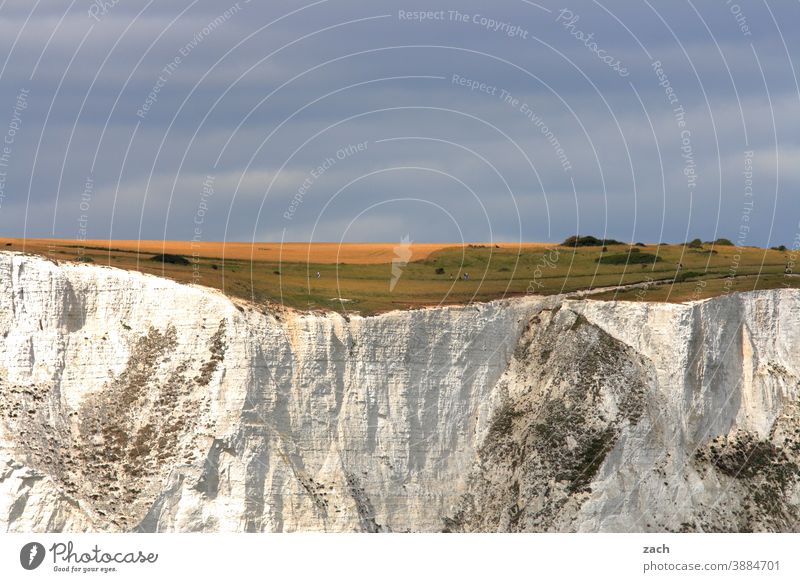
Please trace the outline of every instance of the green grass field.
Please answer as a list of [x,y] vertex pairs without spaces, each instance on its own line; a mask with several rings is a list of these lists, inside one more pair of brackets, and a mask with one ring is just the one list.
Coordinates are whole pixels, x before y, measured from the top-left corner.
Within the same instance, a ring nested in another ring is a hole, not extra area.
[[[647,282],[656,282],[650,289],[614,289],[594,295],[596,299],[683,302],[736,292],[770,288],[800,287],[800,277],[783,273],[792,259],[790,252],[747,247],[705,245],[701,248],[689,248],[684,245],[610,245],[604,253],[602,247],[568,247],[559,245],[521,248],[510,245],[443,246],[420,260],[397,264],[385,262],[371,264],[283,262],[271,260],[223,259],[215,256],[192,257],[189,266],[151,261],[153,254],[117,248],[110,242],[107,248],[89,247],[81,250],[83,261],[152,273],[184,282],[194,282],[222,290],[229,295],[261,303],[277,303],[303,310],[330,310],[367,315],[398,309],[474,302],[528,294],[547,295],[585,290],[595,290]],[[77,260],[74,245],[50,245],[48,255],[58,260]],[[27,252],[44,252],[29,245]],[[15,250],[15,244],[5,244],[8,250]]]

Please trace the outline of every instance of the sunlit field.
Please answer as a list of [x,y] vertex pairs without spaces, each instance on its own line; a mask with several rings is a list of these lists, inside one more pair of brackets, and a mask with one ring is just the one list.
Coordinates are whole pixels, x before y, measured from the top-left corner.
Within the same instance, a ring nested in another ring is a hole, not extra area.
[[528,294],[547,295],[592,290],[592,298],[607,300],[684,302],[736,292],[785,287],[800,288],[800,278],[791,273],[793,256],[787,251],[706,243],[692,248],[686,245],[643,245],[571,246],[554,243],[444,245],[440,244],[347,244],[207,243],[144,241],[89,241],[80,244],[69,240],[29,239],[0,239],[2,249],[39,254],[54,260],[108,266],[137,271],[220,289],[228,295],[263,304],[279,304],[302,310],[330,310],[367,315],[398,309],[467,303]]

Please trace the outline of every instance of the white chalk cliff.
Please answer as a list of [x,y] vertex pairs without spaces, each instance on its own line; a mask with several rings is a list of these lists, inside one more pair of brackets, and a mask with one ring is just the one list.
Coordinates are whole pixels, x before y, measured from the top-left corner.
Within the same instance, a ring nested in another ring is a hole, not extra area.
[[800,502],[800,292],[780,290],[738,294],[690,304],[651,304],[527,297],[469,306],[396,312],[374,317],[297,313],[232,301],[218,292],[132,272],[89,265],[58,264],[39,257],[0,252],[0,531],[797,531]]

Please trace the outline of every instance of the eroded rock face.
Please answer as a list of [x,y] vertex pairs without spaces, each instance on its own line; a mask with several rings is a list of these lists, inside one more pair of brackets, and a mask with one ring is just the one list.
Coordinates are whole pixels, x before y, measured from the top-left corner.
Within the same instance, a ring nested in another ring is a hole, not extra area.
[[546,531],[571,527],[564,517],[572,516],[592,493],[591,484],[624,431],[638,423],[644,413],[647,389],[655,375],[647,360],[573,311],[556,309],[543,311],[532,319],[523,336],[509,371],[498,386],[504,400],[494,413],[489,430],[479,450],[477,467],[468,482],[468,490],[453,518],[446,520],[450,531]]
[[439,530],[458,493],[456,484],[470,470],[478,435],[491,414],[493,388],[505,370],[533,301],[498,302],[486,305],[388,314],[373,318],[271,312],[235,304],[217,292],[119,270],[82,265],[58,265],[40,258],[0,253],[0,528],[17,531],[96,530],[127,531],[374,531]]
[[398,312],[367,318],[264,309],[232,302],[215,291],[128,272],[94,266],[57,264],[35,257],[0,252],[0,530],[11,531],[798,531],[800,448],[800,293],[788,290],[736,295],[684,306],[525,298],[466,307]]

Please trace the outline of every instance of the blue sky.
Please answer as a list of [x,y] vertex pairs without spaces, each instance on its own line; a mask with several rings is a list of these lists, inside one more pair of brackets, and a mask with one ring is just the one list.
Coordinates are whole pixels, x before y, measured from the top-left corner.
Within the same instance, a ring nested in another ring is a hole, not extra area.
[[790,27],[800,20],[800,2],[708,1],[441,2],[337,1],[298,2],[89,0],[62,1],[0,0],[0,232],[6,236],[226,240],[411,241],[557,241],[577,232],[633,241],[672,242],[723,237],[748,245],[792,245],[800,230],[800,94],[795,66],[800,40]]

